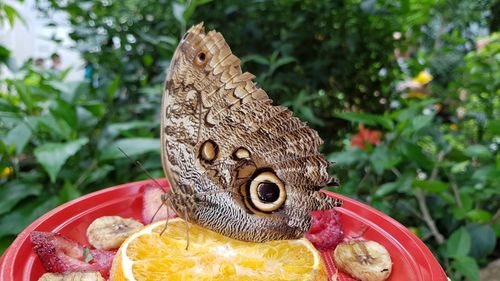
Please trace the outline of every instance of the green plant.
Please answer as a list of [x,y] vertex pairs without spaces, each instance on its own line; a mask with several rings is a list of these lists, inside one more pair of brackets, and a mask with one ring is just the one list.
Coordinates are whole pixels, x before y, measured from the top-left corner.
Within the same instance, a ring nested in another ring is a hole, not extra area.
[[[0,198],[0,229],[1,249],[5,248],[18,232],[39,216],[58,205],[88,192],[118,183],[144,178],[143,172],[136,170],[118,149],[118,146],[132,157],[148,153],[142,160],[154,176],[160,176],[159,141],[155,136],[159,121],[133,120],[126,122],[117,118],[113,109],[106,106],[112,100],[116,98],[116,89],[112,87],[96,91],[92,90],[87,81],[70,83],[63,80],[68,71],[60,73],[39,69],[27,65],[15,78],[1,80],[0,103],[0,131],[2,136],[0,140]],[[136,113],[141,114],[142,109],[137,109]]]
[[[18,20],[22,22],[24,22],[23,18],[21,17],[15,8],[11,4],[7,3],[0,3],[0,26],[13,26],[15,21]],[[16,1],[21,3],[24,1],[22,0],[18,0]]]
[[[347,138],[344,143],[351,147],[341,152],[331,154],[329,159],[337,164],[338,171],[344,183],[340,192],[356,197],[385,212],[412,229],[440,258],[451,277],[459,280],[462,276],[469,280],[479,280],[479,265],[483,265],[494,252],[500,232],[500,153],[498,147],[500,140],[500,113],[498,88],[488,83],[498,68],[498,60],[494,60],[499,48],[498,34],[490,37],[488,45],[467,55],[465,66],[457,76],[459,81],[452,82],[461,86],[462,95],[466,92],[465,114],[451,117],[442,114],[444,99],[432,98],[425,94],[421,100],[402,99],[400,108],[383,115],[375,115],[363,113],[338,113],[339,117],[355,123],[362,123],[383,129],[383,137],[367,142],[372,131],[363,128],[352,140],[350,145]],[[366,139],[364,146],[359,144],[360,135]]]
[[[13,5],[6,3],[0,3],[0,28],[4,28],[8,29],[8,28],[13,26],[16,20],[20,21],[24,23],[23,19],[16,10]],[[0,66],[1,68],[2,64],[9,65],[10,50],[9,50],[0,44]],[[18,2],[22,3],[22,0],[18,0]],[[0,68],[0,73],[0,75],[2,71]]]

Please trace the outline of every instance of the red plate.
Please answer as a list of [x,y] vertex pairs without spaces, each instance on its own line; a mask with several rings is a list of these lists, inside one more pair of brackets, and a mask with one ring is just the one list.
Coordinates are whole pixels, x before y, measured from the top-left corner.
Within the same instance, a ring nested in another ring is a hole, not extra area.
[[[84,245],[88,245],[86,238],[86,228],[96,218],[107,215],[119,215],[125,217],[132,217],[142,221],[142,193],[144,184],[152,183],[150,180],[126,184],[102,190],[71,201],[49,212],[35,221],[22,232],[0,259],[0,281],[37,280],[45,271],[41,263],[32,250],[28,235],[33,231],[52,231],[60,233]],[[346,233],[360,231],[363,225],[367,228],[362,237],[382,243],[390,253],[394,266],[389,281],[401,280],[430,281],[446,281],[447,277],[439,264],[427,247],[412,233],[396,221],[384,214],[370,207],[343,196],[327,192],[331,196],[344,200],[344,205],[338,211]],[[336,272],[330,253],[323,254],[331,277]],[[338,280],[354,280],[339,273]],[[167,180],[159,180],[160,184],[167,186]]]

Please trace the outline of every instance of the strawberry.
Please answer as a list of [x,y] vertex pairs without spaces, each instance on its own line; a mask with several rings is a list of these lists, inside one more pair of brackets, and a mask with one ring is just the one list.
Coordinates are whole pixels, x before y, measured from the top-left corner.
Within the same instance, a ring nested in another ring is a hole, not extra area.
[[323,251],[332,250],[342,241],[343,235],[342,225],[338,215],[335,210],[331,209],[333,210],[317,211],[311,212],[312,219],[311,228],[305,236],[318,250]]
[[175,217],[176,213],[162,201],[162,195],[167,195],[160,187],[149,185],[144,187],[143,208],[143,220],[145,224],[147,224],[161,220]]
[[103,277],[107,278],[115,252],[102,250],[90,250],[86,249],[81,245],[57,233],[33,231],[30,235],[30,239],[32,243],[34,252],[38,255],[45,269],[49,272],[57,273],[76,272],[82,272],[95,271],[100,272]]

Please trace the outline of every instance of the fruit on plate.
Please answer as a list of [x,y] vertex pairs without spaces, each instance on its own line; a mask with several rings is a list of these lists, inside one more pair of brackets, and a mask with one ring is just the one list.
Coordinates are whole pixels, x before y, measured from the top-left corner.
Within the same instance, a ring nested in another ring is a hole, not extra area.
[[107,250],[119,248],[126,238],[144,227],[142,223],[130,218],[123,218],[119,216],[105,216],[98,218],[91,223],[87,229],[87,238],[90,244],[97,249],[103,249]]
[[311,212],[312,220],[311,226],[308,232],[305,236],[309,241],[311,241],[316,248],[321,251],[325,251],[334,249],[336,245],[340,243],[343,238],[343,234],[342,225],[339,217],[335,210],[331,209],[332,210],[318,211]]
[[385,247],[375,241],[365,240],[352,240],[350,241],[340,243],[334,250],[334,261],[339,270],[346,273],[359,280],[364,281],[382,281],[387,279],[391,273],[392,269],[392,262],[389,254]]
[[93,250],[86,248],[76,242],[56,233],[35,231],[30,234],[30,239],[32,243],[34,252],[38,255],[44,267],[48,272],[55,273],[80,272],[88,272],[92,271],[99,272],[105,278],[109,275],[109,271],[115,252],[95,249]]
[[143,202],[143,219],[144,223],[149,224],[157,221],[164,220],[175,217],[176,213],[162,201],[162,196],[166,194],[161,188],[154,186],[149,186],[145,187]]
[[175,218],[168,221],[166,230],[162,233],[165,227],[165,221],[157,222],[147,226],[127,239],[119,249],[113,262],[110,281],[133,280],[238,280],[301,280],[328,280],[324,263],[319,253],[307,239],[271,241],[264,243],[245,242],[232,239],[195,225],[189,224],[189,246],[186,251],[187,225],[185,221],[179,218]]
[[39,281],[105,281],[105,280],[101,275],[99,272],[73,272],[69,273],[65,273],[63,274],[57,273],[46,273],[41,276],[38,280]]

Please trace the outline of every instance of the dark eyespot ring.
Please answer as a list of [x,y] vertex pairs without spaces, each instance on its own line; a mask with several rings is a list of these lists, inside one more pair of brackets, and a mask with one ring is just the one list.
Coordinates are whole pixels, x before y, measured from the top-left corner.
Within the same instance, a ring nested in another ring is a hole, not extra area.
[[195,63],[198,65],[203,65],[205,64],[207,60],[207,56],[206,52],[202,51],[200,51],[196,54],[195,59]]
[[278,209],[285,203],[286,197],[286,190],[283,182],[272,172],[268,171],[264,171],[259,174],[253,178],[249,185],[249,189],[247,193],[248,199],[248,203],[253,207],[260,211],[265,212],[272,212]]

